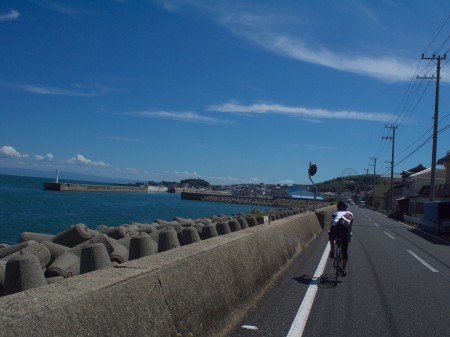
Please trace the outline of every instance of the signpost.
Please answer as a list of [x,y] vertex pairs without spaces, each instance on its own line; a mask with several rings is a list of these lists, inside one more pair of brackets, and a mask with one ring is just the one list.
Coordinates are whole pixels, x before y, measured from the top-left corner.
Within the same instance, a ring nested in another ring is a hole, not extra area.
[[317,188],[311,177],[314,176],[317,171],[317,167],[318,168],[316,164],[311,164],[311,162],[310,161],[308,172],[309,178],[314,187],[314,197],[313,210],[315,211],[316,202]]

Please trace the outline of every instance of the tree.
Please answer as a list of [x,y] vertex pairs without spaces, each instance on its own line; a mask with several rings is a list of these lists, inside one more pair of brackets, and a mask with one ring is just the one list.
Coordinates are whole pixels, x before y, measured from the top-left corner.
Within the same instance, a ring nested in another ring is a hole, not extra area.
[[193,187],[209,187],[211,186],[210,183],[202,179],[185,179],[180,181],[180,185],[183,185],[188,184]]

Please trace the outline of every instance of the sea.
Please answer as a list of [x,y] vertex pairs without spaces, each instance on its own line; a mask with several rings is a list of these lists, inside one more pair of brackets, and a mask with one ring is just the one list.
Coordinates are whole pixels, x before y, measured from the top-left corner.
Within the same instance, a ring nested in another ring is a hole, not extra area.
[[[6,175],[0,175],[0,243],[13,244],[17,243],[21,233],[28,232],[51,234],[56,234],[75,224],[82,223],[93,229],[100,225],[117,226],[134,222],[145,223],[151,223],[158,219],[169,221],[176,217],[189,218],[193,219],[223,214],[228,215],[249,211],[253,209],[265,210],[269,207],[249,205],[182,200],[180,193],[150,193],[128,192],[65,192],[44,190],[43,183],[51,180],[46,178]],[[59,182],[102,184],[98,183],[69,180]]]

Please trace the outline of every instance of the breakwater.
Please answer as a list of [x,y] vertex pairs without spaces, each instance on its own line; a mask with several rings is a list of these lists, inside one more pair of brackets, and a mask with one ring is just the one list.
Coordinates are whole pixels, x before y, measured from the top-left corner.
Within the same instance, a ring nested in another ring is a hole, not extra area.
[[[224,331],[237,321],[321,231],[324,223],[329,221],[330,208],[300,214],[297,210],[281,210],[259,218],[238,216],[229,218],[225,216],[194,220],[177,218],[168,222],[158,221],[153,224],[132,224],[115,228],[98,227],[94,232],[79,223],[54,236],[41,236],[36,233],[23,233],[22,240],[35,242],[27,246],[40,253],[33,254],[25,246],[1,259],[7,263],[0,265],[11,271],[4,274],[3,283],[9,294],[0,298],[0,336],[19,336],[32,334],[36,336],[63,335],[67,336],[90,335],[205,336],[225,336]],[[29,289],[17,289],[7,283],[16,269],[22,269],[24,278],[19,284],[25,285],[27,280],[34,279]],[[42,264],[51,282],[40,276],[30,278],[31,273],[42,271]],[[0,249],[3,253],[13,246]]]
[[104,185],[86,184],[70,183],[44,182],[44,190],[61,191],[71,191],[94,192],[143,192],[147,193],[149,191],[147,186],[138,186],[116,185]]
[[245,204],[271,207],[278,208],[294,208],[302,212],[319,208],[329,205],[329,201],[321,200],[306,199],[296,198],[286,198],[282,197],[268,198],[246,197],[242,197],[227,195],[222,195],[200,192],[181,192],[181,199],[224,203]]

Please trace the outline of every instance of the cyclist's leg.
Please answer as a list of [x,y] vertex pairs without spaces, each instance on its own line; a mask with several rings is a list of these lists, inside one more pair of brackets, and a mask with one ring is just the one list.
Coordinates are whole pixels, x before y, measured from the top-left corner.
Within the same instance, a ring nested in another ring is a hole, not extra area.
[[336,238],[336,228],[333,226],[331,226],[329,232],[328,231],[330,246],[330,252],[329,256],[330,258],[334,258],[334,241]]
[[[341,266],[340,266],[342,259],[341,253],[342,255],[341,248],[340,250],[338,246],[336,250],[335,248],[335,253],[334,257],[333,266],[335,269],[335,284],[337,285],[339,276],[341,271]],[[337,246],[337,242],[336,240],[336,244]]]
[[346,268],[346,267],[348,259],[348,243],[349,245],[348,235],[346,235],[342,237],[342,245],[343,263],[343,268],[345,272]]

